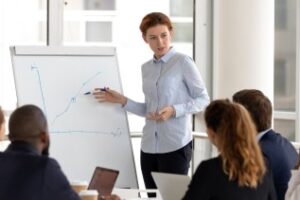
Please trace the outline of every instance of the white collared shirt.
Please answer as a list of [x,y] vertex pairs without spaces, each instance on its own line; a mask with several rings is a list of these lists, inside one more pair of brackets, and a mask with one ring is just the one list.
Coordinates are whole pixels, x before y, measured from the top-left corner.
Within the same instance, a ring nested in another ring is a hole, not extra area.
[[256,137],[258,142],[259,140],[260,142],[260,140],[267,132],[271,130],[271,128],[268,129],[258,133]]

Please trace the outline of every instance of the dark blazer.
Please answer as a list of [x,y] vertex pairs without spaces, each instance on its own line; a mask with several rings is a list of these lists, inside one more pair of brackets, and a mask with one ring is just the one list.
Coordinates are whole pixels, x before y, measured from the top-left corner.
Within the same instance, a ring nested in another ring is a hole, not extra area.
[[291,171],[295,166],[297,162],[298,158],[298,154],[292,144],[288,140],[272,130],[266,132],[259,141],[262,151],[265,157],[268,161],[273,173],[275,187],[278,199],[279,200],[283,200],[288,186],[288,182],[291,176]]
[[256,189],[251,188],[247,187],[240,187],[236,181],[229,181],[229,177],[223,172],[222,167],[222,162],[220,157],[217,157],[201,162],[192,178],[191,182],[187,191],[183,199],[186,200],[276,200],[276,194],[273,182],[272,173],[267,172],[263,179],[261,184],[258,185]]
[[61,170],[59,165],[55,160],[50,158],[47,156],[42,156],[38,154],[34,147],[27,143],[23,142],[14,142],[9,145],[5,152],[0,152],[0,199],[3,200],[81,200],[72,189],[67,179]]

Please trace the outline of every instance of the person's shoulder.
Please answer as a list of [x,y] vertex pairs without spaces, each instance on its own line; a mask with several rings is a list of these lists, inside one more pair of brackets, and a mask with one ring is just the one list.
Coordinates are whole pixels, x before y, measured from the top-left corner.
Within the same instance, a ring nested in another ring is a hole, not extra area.
[[221,161],[220,157],[214,157],[216,158],[212,158],[207,160],[202,161],[199,165],[197,170],[205,171],[209,171],[217,169],[219,169],[221,165]]
[[202,161],[198,166],[193,176],[193,182],[201,183],[205,182],[206,187],[207,186],[213,183],[213,181],[217,178],[223,177],[220,161],[221,160],[217,157],[218,158],[213,158],[206,160]]
[[188,55],[181,52],[178,52],[176,51],[173,56],[174,59],[179,60],[185,62],[193,62],[193,59],[189,56]]
[[221,159],[219,158],[221,157],[216,157],[212,158],[202,161],[201,164],[206,165],[210,165],[215,164],[213,165],[219,164]]
[[54,158],[49,158],[51,157],[44,156],[47,161],[47,165],[44,180],[45,178],[45,189],[43,189],[47,192],[43,193],[48,197],[46,199],[55,199],[74,200],[78,200],[80,199],[78,195],[73,191],[68,180],[66,176],[62,170],[59,164]]
[[153,68],[154,60],[152,59],[147,60],[149,61],[144,62],[141,66],[142,71],[146,72],[144,71],[146,70],[147,71],[152,69]]
[[47,156],[43,156],[42,155],[43,159],[47,160],[47,162],[48,168],[55,169],[59,169],[60,171],[60,166],[57,160],[53,158]]
[[260,141],[263,143],[274,143],[272,144],[277,143],[282,143],[282,141],[285,143],[290,143],[291,145],[290,141],[279,133],[274,131],[274,130],[270,129],[272,130],[270,130],[263,135]]
[[26,152],[18,151],[3,151],[5,152],[0,152],[0,158],[1,160],[5,160],[7,162],[13,162],[17,164],[32,165],[39,165],[44,164],[47,162],[47,158],[43,157],[45,156],[39,156],[41,155]]
[[274,163],[279,164],[282,166],[286,166],[293,167],[296,163],[298,159],[298,154],[295,147],[293,145],[288,139],[284,137],[280,134],[272,130],[270,130],[261,138],[260,143],[261,148],[264,155],[271,163],[270,164],[274,169]]
[[47,161],[46,170],[45,174],[47,178],[49,184],[50,183],[58,183],[63,185],[67,185],[69,184],[67,179],[61,168],[59,164],[55,159],[45,156],[45,158]]
[[187,59],[193,59],[191,57],[184,53],[176,51],[174,55],[175,55],[182,58]]
[[187,75],[189,78],[191,74],[192,75],[193,75],[196,69],[196,65],[192,58],[185,54],[180,52],[176,52],[172,55],[173,56],[169,58],[168,63],[174,67],[180,70],[181,70],[182,73]]
[[148,60],[142,64],[142,68],[146,66],[152,65],[154,63],[154,59],[153,58]]
[[276,144],[280,144],[280,146],[288,146],[293,147],[292,143],[285,137],[281,134],[271,129],[271,130],[266,133],[261,139],[262,142],[267,142],[271,143],[275,145]]

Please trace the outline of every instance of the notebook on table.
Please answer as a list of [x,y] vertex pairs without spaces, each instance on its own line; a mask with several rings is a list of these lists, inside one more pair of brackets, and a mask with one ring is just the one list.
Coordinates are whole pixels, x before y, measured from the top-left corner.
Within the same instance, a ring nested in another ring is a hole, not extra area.
[[158,190],[160,193],[163,200],[181,200],[187,190],[189,184],[191,180],[189,176],[185,175],[174,174],[158,172],[151,172],[152,176],[154,180]]
[[88,186],[88,189],[91,190],[97,190],[99,194],[99,198],[100,197],[103,195],[109,195],[111,194],[117,179],[119,172],[118,170],[110,169],[102,167],[96,167],[93,174],[92,178]]

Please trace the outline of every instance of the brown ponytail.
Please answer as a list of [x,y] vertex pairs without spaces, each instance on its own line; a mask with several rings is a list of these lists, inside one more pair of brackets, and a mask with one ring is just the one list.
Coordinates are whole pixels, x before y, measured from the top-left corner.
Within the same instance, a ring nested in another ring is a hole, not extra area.
[[218,138],[218,143],[217,145],[221,155],[224,172],[229,176],[229,180],[236,180],[240,186],[246,186],[255,188],[261,180],[266,171],[263,157],[255,137],[256,135],[256,130],[250,116],[244,107],[236,103],[232,103],[228,100],[217,100],[210,103],[205,112],[205,119],[207,127],[213,130]]

